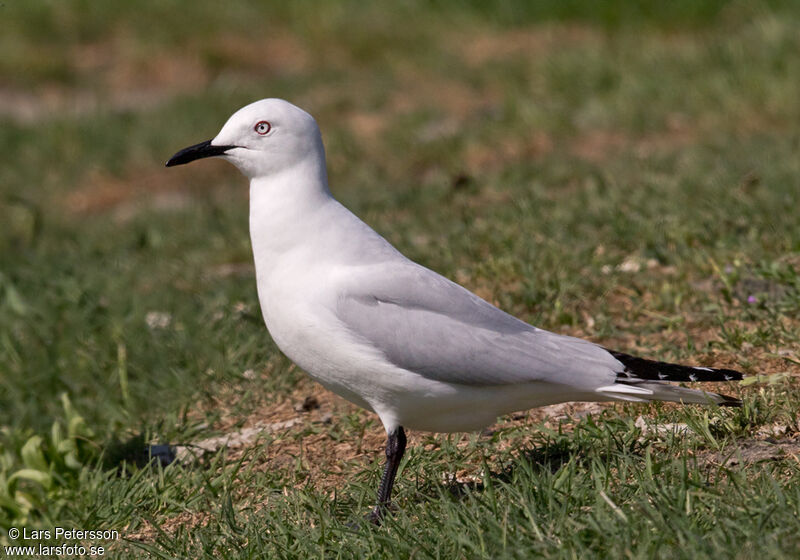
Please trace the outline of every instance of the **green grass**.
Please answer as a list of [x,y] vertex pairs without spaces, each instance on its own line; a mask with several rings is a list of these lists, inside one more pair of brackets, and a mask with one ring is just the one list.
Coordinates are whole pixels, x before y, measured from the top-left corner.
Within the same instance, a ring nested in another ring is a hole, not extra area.
[[[9,527],[118,529],[113,557],[198,557],[633,558],[794,557],[798,546],[797,375],[800,371],[800,159],[800,68],[797,6],[788,2],[674,2],[655,8],[643,2],[418,2],[398,3],[279,3],[79,2],[7,3],[0,7],[0,123],[0,406],[0,543],[7,544]],[[249,255],[246,180],[220,161],[167,171],[162,164],[175,150],[210,137],[239,105],[267,96],[285,97],[315,114],[324,134],[333,193],[404,252],[533,324],[657,358],[736,367],[751,373],[780,374],[739,388],[747,406],[737,411],[620,405],[586,419],[544,424],[534,417],[504,418],[489,435],[415,436],[395,489],[399,511],[381,528],[348,529],[371,505],[379,475],[381,429],[376,419],[321,394],[330,425],[293,412],[292,402],[314,389],[275,347],[261,321]],[[237,429],[275,411],[302,423],[237,450],[219,451],[195,466],[141,466],[143,444],[192,442]],[[684,436],[645,434],[633,421],[641,415],[657,423],[686,423],[694,432]],[[772,449],[760,463],[749,451],[754,445]]]

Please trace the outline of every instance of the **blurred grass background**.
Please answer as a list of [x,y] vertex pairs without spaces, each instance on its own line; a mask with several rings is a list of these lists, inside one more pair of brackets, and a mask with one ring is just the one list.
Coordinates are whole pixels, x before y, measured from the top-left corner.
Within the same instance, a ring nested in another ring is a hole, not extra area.
[[[372,500],[381,430],[372,418],[341,405],[327,428],[309,421],[287,438],[296,444],[368,438],[336,476],[336,456],[319,452],[326,470],[302,460],[268,473],[281,442],[247,451],[248,479],[228,456],[201,472],[140,470],[134,478],[115,478],[120,442],[179,442],[229,430],[316,389],[278,352],[261,322],[251,265],[245,180],[221,161],[166,171],[162,163],[179,148],[210,138],[236,108],[262,97],[284,97],[316,115],[326,143],[332,189],[338,198],[409,256],[536,325],[653,357],[784,375],[777,384],[744,393],[750,404],[737,416],[713,416],[714,438],[754,438],[764,426],[781,425],[786,442],[796,430],[800,283],[800,129],[800,5],[790,1],[558,2],[465,1],[237,3],[149,1],[139,2],[8,2],[0,6],[0,248],[0,526],[65,522],[119,527],[153,549],[120,547],[118,554],[242,554],[281,551],[280,538],[299,539],[286,556],[321,554],[342,538],[353,555],[459,556],[612,555],[677,557],[695,550],[741,552],[744,542],[756,542],[776,558],[796,550],[797,467],[787,455],[768,472],[744,470],[738,475],[750,485],[743,500],[781,493],[778,502],[741,510],[714,494],[698,512],[679,509],[664,520],[674,533],[662,536],[646,515],[625,529],[616,510],[541,490],[551,470],[529,472],[527,482],[458,500],[441,497],[441,472],[491,459],[490,470],[521,460],[514,452],[542,424],[505,419],[498,438],[422,438],[440,451],[430,455],[412,453],[397,491],[407,509],[385,535],[342,533],[341,527]],[[646,413],[664,419],[699,422],[710,412],[627,406],[608,410],[574,441],[557,439],[570,457],[591,461],[592,446],[623,440],[638,429],[620,419]],[[640,480],[638,494],[614,471],[604,492],[622,488],[622,512],[687,497],[652,497],[659,484]],[[689,490],[693,476],[673,466],[686,451],[677,440],[658,450],[677,492]],[[709,519],[751,520],[763,514],[762,523],[730,534]],[[487,496],[506,505],[506,525],[485,512]],[[410,526],[437,536],[408,547]],[[597,501],[593,480],[574,479],[574,487]],[[175,524],[180,538],[162,539],[153,527]],[[12,477],[33,464],[50,478]],[[644,454],[627,450],[622,464],[642,466]],[[582,507],[591,510],[572,527],[561,522]],[[563,481],[579,476],[567,459]],[[254,534],[266,525],[282,537]],[[707,439],[690,444],[700,452],[711,445]],[[53,435],[54,422],[70,435]],[[197,515],[209,526],[199,533]]]

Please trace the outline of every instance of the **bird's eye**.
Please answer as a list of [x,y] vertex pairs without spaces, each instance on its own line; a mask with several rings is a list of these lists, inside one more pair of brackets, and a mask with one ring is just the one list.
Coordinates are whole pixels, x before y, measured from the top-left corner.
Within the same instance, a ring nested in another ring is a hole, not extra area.
[[271,130],[271,126],[269,122],[265,121],[260,121],[255,125],[254,130],[260,135],[265,135]]

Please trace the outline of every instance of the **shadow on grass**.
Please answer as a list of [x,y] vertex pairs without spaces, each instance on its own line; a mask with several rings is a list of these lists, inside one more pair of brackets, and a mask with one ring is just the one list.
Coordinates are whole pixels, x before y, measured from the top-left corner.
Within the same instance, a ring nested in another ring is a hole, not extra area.
[[116,469],[120,476],[128,472],[127,467],[132,466],[140,469],[150,465],[154,466],[158,465],[165,467],[175,462],[176,456],[174,447],[166,444],[149,444],[144,433],[136,433],[124,439],[115,438],[105,446],[102,463],[105,468],[109,470]]
[[[587,469],[598,463],[612,465],[624,458],[633,457],[639,458],[644,456],[648,441],[642,438],[639,430],[630,428],[617,422],[603,422],[597,423],[592,420],[579,423],[573,432],[553,435],[543,435],[540,441],[529,447],[521,448],[515,451],[510,462],[503,468],[489,471],[487,476],[494,482],[509,484],[523,476],[536,478],[553,476],[570,463]],[[470,492],[482,492],[485,488],[485,482],[476,480],[461,481],[454,478],[446,482],[447,492],[456,499],[462,498]]]

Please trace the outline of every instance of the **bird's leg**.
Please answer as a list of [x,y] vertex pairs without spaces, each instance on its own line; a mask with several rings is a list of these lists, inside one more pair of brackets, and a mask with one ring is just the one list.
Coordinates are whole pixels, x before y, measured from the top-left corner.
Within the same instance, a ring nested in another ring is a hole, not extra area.
[[389,509],[391,502],[391,495],[398,468],[406,447],[406,436],[403,428],[401,426],[389,433],[385,450],[386,456],[386,462],[378,493],[378,499],[375,507],[368,517],[369,521],[375,524],[380,524],[384,514]]

